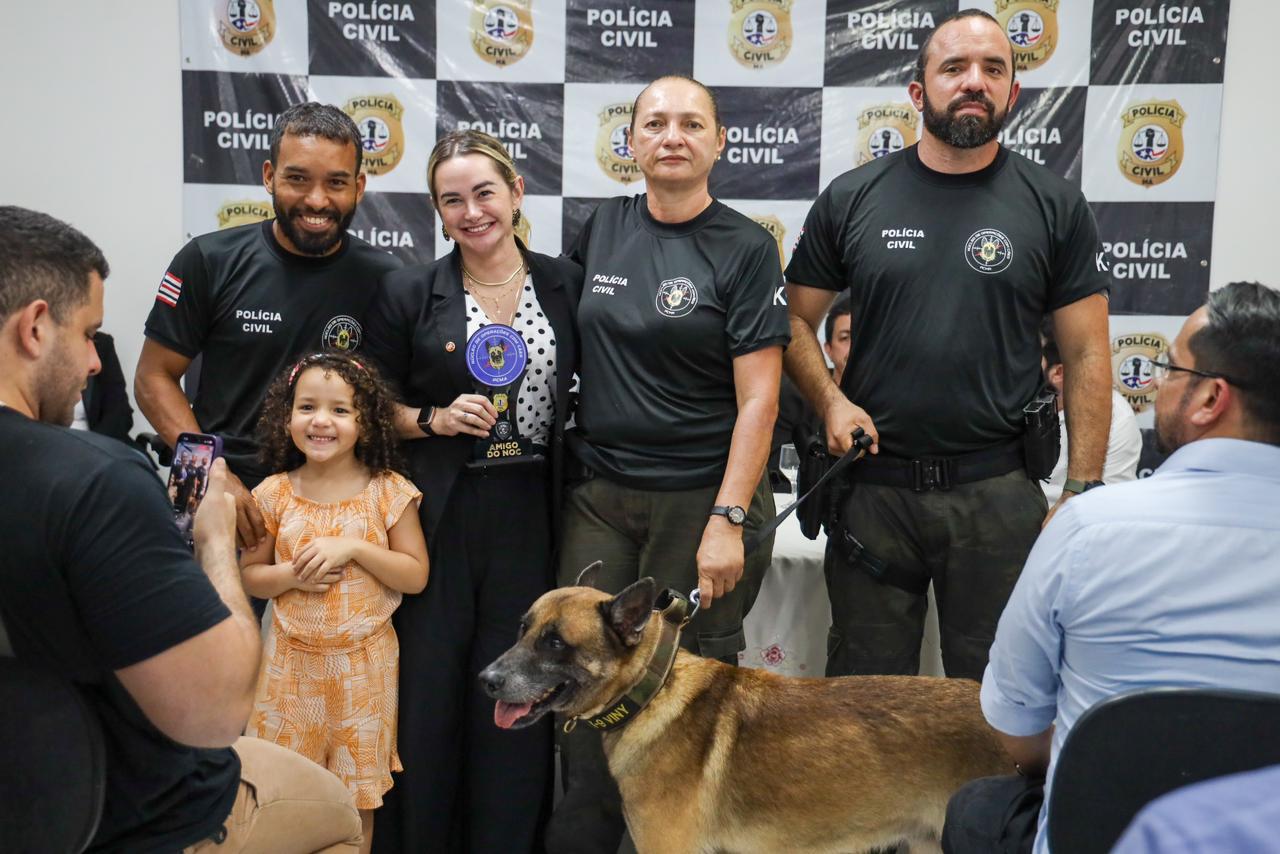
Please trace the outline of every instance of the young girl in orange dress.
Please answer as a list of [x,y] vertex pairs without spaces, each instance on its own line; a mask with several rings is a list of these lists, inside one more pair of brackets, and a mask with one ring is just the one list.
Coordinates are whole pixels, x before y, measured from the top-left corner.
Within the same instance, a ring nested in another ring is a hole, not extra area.
[[308,355],[271,384],[259,426],[265,462],[278,471],[253,490],[269,536],[241,557],[243,587],[254,596],[272,599],[273,607],[253,713],[246,733],[285,746],[326,767],[346,782],[362,817],[366,853],[372,841],[373,813],[392,784],[391,771],[402,771],[396,749],[398,642],[390,619],[403,594],[423,591],[428,577],[427,552],[417,510],[422,494],[400,473],[391,397],[371,366],[344,354],[330,352]]

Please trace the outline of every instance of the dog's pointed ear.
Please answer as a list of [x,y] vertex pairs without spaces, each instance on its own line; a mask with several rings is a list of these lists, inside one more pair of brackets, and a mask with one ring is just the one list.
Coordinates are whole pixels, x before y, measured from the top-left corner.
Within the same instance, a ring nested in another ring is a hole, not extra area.
[[611,599],[600,605],[606,623],[626,646],[633,646],[638,644],[652,612],[657,593],[656,584],[653,578],[646,577],[632,584]]
[[574,586],[588,587],[598,589],[597,582],[599,574],[603,566],[603,562],[598,560],[585,567],[579,574]]

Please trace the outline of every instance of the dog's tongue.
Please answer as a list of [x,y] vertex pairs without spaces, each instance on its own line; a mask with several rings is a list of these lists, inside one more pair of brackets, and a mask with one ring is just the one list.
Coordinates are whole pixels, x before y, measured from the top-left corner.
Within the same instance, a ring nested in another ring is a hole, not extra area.
[[533,703],[513,704],[499,699],[495,705],[494,718],[495,724],[502,729],[509,729],[522,717],[529,713]]

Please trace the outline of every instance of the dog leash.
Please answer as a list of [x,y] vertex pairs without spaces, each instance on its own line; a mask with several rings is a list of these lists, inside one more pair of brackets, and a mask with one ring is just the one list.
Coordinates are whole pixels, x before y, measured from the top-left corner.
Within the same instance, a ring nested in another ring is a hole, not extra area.
[[775,517],[744,543],[744,554],[750,554],[762,544],[801,504],[812,496],[829,480],[845,469],[848,465],[864,456],[874,442],[873,438],[865,432],[863,428],[859,427],[852,432],[853,444],[823,475],[806,493],[795,501],[783,512]]

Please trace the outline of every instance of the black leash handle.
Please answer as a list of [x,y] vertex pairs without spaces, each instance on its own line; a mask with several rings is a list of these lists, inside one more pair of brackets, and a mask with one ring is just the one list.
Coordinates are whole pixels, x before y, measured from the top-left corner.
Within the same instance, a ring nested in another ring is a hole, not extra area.
[[822,486],[849,465],[866,454],[874,442],[873,438],[858,426],[852,433],[853,442],[851,446],[804,495],[798,498],[782,513],[777,515],[753,536],[748,538],[744,544],[744,555],[749,555],[779,527],[787,517],[797,509],[801,503],[810,498]]

